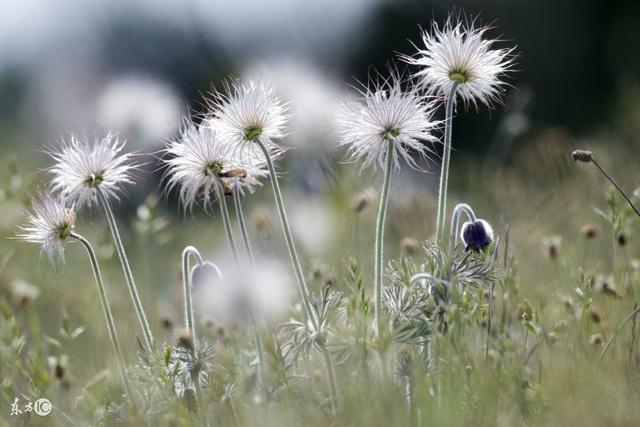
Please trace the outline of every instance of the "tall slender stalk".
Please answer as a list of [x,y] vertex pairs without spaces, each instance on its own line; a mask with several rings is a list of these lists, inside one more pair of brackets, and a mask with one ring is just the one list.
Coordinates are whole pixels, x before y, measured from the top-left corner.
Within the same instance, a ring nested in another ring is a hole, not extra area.
[[[253,311],[253,307],[249,307],[249,316],[251,324],[254,331],[254,340],[258,357],[258,377],[259,387],[264,393],[267,398],[268,394],[266,385],[264,363],[264,351],[260,334],[260,329]],[[221,182],[219,182],[219,202],[221,209],[221,213],[227,238],[237,264],[240,265],[240,261],[232,229],[225,197]],[[250,248],[246,231],[243,214],[239,213],[239,202],[235,187],[233,191],[236,211],[249,257],[251,270],[254,270],[254,264],[253,259],[250,253]],[[239,221],[242,217],[242,222]]]
[[218,193],[218,202],[225,232],[229,244],[233,255],[235,260],[238,265],[240,264],[239,260],[239,256],[233,235],[230,219],[223,186],[221,180],[218,180],[216,186],[216,190]]
[[601,363],[608,351],[610,347],[613,342],[617,337],[626,324],[633,320],[638,313],[640,313],[640,306],[635,306],[634,310],[626,316],[617,328],[614,333],[607,341],[598,359],[598,363]]
[[195,318],[193,309],[192,294],[192,275],[189,260],[190,256],[194,257],[200,267],[203,263],[202,257],[196,248],[192,246],[187,246],[182,253],[182,262],[183,284],[185,307],[185,328],[191,336],[193,344],[193,351],[195,355],[197,350],[197,346],[195,326]]
[[148,320],[145,314],[129,263],[119,232],[116,221],[106,196],[100,187],[96,187],[96,192],[99,200],[105,213],[110,230],[121,264],[123,270],[130,295],[132,299],[135,311],[143,333],[146,350],[152,353],[154,348],[154,339],[149,326]]
[[393,141],[387,140],[387,146],[386,161],[384,175],[384,179],[381,193],[377,219],[376,226],[375,246],[374,269],[375,301],[375,314],[376,332],[379,338],[382,330],[382,290],[384,262],[383,255],[384,226],[385,222],[391,176],[393,168],[393,160],[394,148]]
[[440,181],[438,197],[438,205],[436,231],[436,243],[441,246],[445,227],[447,190],[451,147],[452,131],[452,124],[453,108],[455,101],[456,91],[460,82],[454,80],[449,94],[445,101],[446,112],[445,121],[445,128],[444,145],[441,169]]
[[134,398],[128,379],[126,372],[125,364],[123,355],[117,334],[113,317],[108,300],[106,291],[94,249],[88,240],[79,234],[71,233],[70,236],[80,242],[85,248],[89,256],[94,276],[98,290],[105,318],[109,335],[115,352],[117,361],[127,395],[130,400]]
[[232,192],[233,192],[234,202],[237,220],[240,228],[247,256],[251,265],[255,265],[255,263],[251,247],[247,228],[242,205],[242,197],[238,187],[234,185]]
[[[277,175],[269,150],[260,138],[256,137],[253,141],[259,146],[266,160],[270,176],[273,192],[290,257],[299,287],[299,291],[303,305],[309,321],[313,326],[316,331],[320,331],[320,326],[319,321],[314,312],[311,304],[309,292],[292,236],[286,213]],[[326,346],[321,345],[321,350],[323,354],[330,387],[332,409],[335,414],[339,410],[337,387],[335,379],[335,375],[330,354]]]

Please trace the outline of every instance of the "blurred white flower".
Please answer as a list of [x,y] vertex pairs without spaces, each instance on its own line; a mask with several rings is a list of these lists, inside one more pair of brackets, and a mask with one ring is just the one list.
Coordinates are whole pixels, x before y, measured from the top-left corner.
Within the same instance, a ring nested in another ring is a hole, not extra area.
[[248,147],[245,151],[245,155],[241,158],[238,151],[230,144],[221,140],[214,130],[205,126],[198,126],[189,120],[185,120],[180,139],[170,142],[164,152],[170,156],[164,161],[168,167],[166,173],[168,177],[167,188],[170,192],[175,186],[179,187],[180,200],[186,208],[191,208],[199,196],[203,199],[205,207],[210,205],[212,196],[219,196],[217,185],[221,185],[223,180],[234,186],[236,182],[240,186],[260,183],[258,179],[264,177],[267,173],[264,169],[264,163],[262,154],[256,151],[258,147]]
[[113,134],[108,135],[91,143],[85,140],[80,140],[76,135],[71,135],[68,142],[63,141],[59,150],[49,152],[56,163],[49,170],[53,176],[51,183],[52,190],[59,193],[62,199],[69,202],[75,209],[79,209],[86,204],[90,204],[96,198],[96,189],[100,188],[107,198],[117,198],[123,184],[133,183],[130,172],[138,166],[131,161],[133,156],[129,153],[120,154],[125,144]]
[[278,57],[275,59],[254,64],[242,73],[248,76],[265,78],[272,84],[275,92],[288,102],[288,110],[290,117],[287,140],[294,146],[313,148],[319,144],[332,144],[337,138],[337,117],[335,113],[343,99],[337,83],[316,66],[299,58]]
[[162,82],[135,76],[130,76],[113,80],[107,84],[98,96],[96,110],[96,121],[104,129],[111,129],[128,138],[130,142],[153,146],[161,144],[163,140],[172,136],[180,124],[181,108],[180,99],[170,87]]
[[242,82],[236,79],[231,79],[224,83],[224,92],[214,91],[210,100],[211,118],[208,123],[218,134],[221,139],[235,147],[241,155],[245,155],[248,147],[253,147],[252,142],[259,137],[275,158],[283,151],[275,141],[286,136],[285,127],[287,121],[286,106],[273,92],[273,88],[263,80],[257,81],[249,80]]
[[201,274],[195,273],[193,283],[196,303],[201,315],[206,315],[221,323],[242,323],[250,325],[250,311],[259,319],[269,322],[279,319],[287,313],[293,291],[293,283],[288,268],[274,259],[257,259],[254,270],[247,268],[238,268],[234,260],[228,259],[219,263],[221,272],[217,269],[209,268]]
[[419,77],[430,94],[449,95],[454,81],[459,83],[456,93],[467,105],[470,101],[477,107],[477,101],[489,106],[500,98],[504,83],[500,77],[511,70],[515,59],[513,52],[515,48],[505,49],[491,49],[498,40],[482,38],[490,27],[475,27],[475,21],[459,23],[459,16],[451,16],[442,29],[435,22],[432,27],[432,34],[426,31],[422,32],[423,49],[419,49],[415,56],[402,55],[402,59],[410,64],[422,67],[414,76]]
[[403,91],[401,78],[393,71],[388,79],[377,78],[361,91],[362,99],[358,102],[348,102],[343,105],[340,121],[341,145],[347,145],[350,161],[362,160],[362,169],[378,164],[383,169],[387,154],[387,142],[394,143],[394,168],[399,168],[401,159],[411,167],[420,170],[420,166],[412,156],[413,152],[424,160],[432,150],[430,144],[438,139],[430,133],[439,123],[432,120],[434,106],[411,84]]
[[317,197],[300,200],[296,204],[291,206],[291,223],[293,232],[297,241],[299,241],[306,253],[314,255],[319,255],[326,252],[334,243],[338,222],[328,202],[321,198]]
[[32,212],[27,214],[27,225],[19,227],[20,231],[16,236],[17,239],[41,245],[42,252],[47,254],[52,261],[55,257],[63,261],[64,248],[64,244],[73,231],[75,224],[76,216],[73,210],[66,207],[48,192],[42,192],[32,199]]

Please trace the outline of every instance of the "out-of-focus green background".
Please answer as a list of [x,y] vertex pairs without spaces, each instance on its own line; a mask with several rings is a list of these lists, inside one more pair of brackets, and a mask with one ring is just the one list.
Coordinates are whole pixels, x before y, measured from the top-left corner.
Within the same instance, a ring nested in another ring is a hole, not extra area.
[[[266,78],[290,105],[290,134],[283,143],[293,147],[280,166],[290,218],[308,272],[321,268],[323,277],[342,287],[347,257],[357,257],[370,287],[376,198],[380,178],[374,171],[357,175],[358,166],[343,164],[336,131],[336,107],[353,93],[352,83],[366,80],[370,69],[382,70],[399,53],[414,53],[413,42],[420,46],[420,30],[461,10],[479,22],[496,26],[486,34],[503,39],[499,46],[516,46],[519,57],[501,106],[457,111],[454,125],[449,208],[456,202],[469,202],[479,216],[488,219],[504,240],[508,227],[510,247],[517,259],[519,302],[526,297],[539,312],[541,326],[549,331],[558,320],[575,318],[565,309],[566,296],[574,296],[580,269],[608,278],[617,268],[618,289],[637,289],[639,251],[633,222],[623,226],[629,244],[618,246],[615,232],[593,212],[592,205],[604,209],[607,184],[593,167],[570,161],[572,148],[592,148],[598,160],[631,193],[639,184],[636,163],[640,142],[640,4],[636,1],[474,1],[448,2],[369,0],[136,1],[0,0],[0,289],[3,302],[11,306],[34,360],[65,354],[70,357],[70,387],[51,382],[48,395],[70,408],[79,392],[106,366],[114,366],[87,258],[78,245],[68,246],[66,263],[50,264],[37,248],[10,240],[36,186],[46,186],[49,160],[42,147],[55,147],[70,131],[92,138],[108,131],[118,132],[145,165],[136,172],[136,181],[115,206],[145,306],[158,340],[172,342],[182,321],[179,254],[186,244],[194,245],[216,261],[226,249],[219,218],[196,211],[185,216],[174,195],[163,193],[157,156],[167,139],[177,136],[182,113],[203,111],[203,95],[230,74]],[[574,375],[567,367],[594,372],[595,349],[585,349],[578,369],[570,347],[543,347],[544,374],[540,378],[551,420],[597,425],[634,420],[636,410],[616,397],[626,394],[627,377],[621,363],[608,366],[608,377]],[[394,178],[387,224],[386,259],[411,251],[410,239],[427,240],[433,233],[438,164],[436,155],[429,174],[405,170]],[[96,245],[129,364],[135,361],[137,327],[111,241],[98,209],[81,212],[77,228]],[[256,251],[288,260],[268,186],[245,200]],[[579,333],[610,335],[634,301],[598,294],[594,298],[603,320],[588,324]],[[352,210],[352,198],[363,191],[369,206],[359,215]],[[585,239],[580,229],[591,222],[601,230],[594,240]],[[60,329],[83,326],[88,330],[71,341]],[[36,287],[40,296],[24,300],[25,283]],[[549,244],[558,245],[559,256],[549,259]],[[600,397],[600,390],[616,401],[614,407]],[[45,336],[63,342],[56,348]],[[316,279],[310,286],[317,290],[323,282]]]

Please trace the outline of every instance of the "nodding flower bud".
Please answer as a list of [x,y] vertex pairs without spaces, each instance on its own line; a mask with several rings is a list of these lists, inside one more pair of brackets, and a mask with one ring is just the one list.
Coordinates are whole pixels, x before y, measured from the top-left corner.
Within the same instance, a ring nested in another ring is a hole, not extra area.
[[590,163],[591,162],[593,158],[592,153],[591,151],[583,150],[576,150],[572,152],[572,157],[574,161],[578,161],[586,163]]
[[465,253],[470,250],[479,251],[483,249],[493,241],[493,230],[491,226],[487,221],[480,219],[472,222],[465,222],[462,227],[461,232],[461,238],[465,246]]

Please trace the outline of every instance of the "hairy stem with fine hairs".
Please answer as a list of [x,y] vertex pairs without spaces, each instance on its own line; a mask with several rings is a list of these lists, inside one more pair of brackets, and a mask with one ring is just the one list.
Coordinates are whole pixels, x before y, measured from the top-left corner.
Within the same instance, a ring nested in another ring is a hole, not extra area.
[[88,253],[94,276],[98,290],[105,318],[109,335],[115,352],[118,365],[126,392],[130,400],[134,398],[127,376],[124,359],[123,355],[117,334],[113,317],[108,300],[106,291],[94,249],[88,240],[79,234],[71,233],[70,237],[74,238],[82,244]]
[[154,339],[140,299],[139,293],[135,283],[128,259],[121,239],[116,221],[106,196],[101,189],[97,186],[96,191],[99,200],[105,213],[110,230],[121,264],[125,277],[128,288],[143,334],[146,351],[153,352],[154,346]]
[[393,167],[394,155],[394,148],[393,141],[389,140],[387,142],[386,162],[384,173],[384,179],[380,199],[376,225],[374,267],[375,301],[375,315],[376,332],[379,337],[382,330],[382,287],[384,272],[383,243],[384,245],[384,229],[390,184]]
[[[298,283],[300,296],[308,319],[311,323],[316,331],[320,332],[320,325],[311,303],[309,292],[290,228],[287,217],[277,175],[270,151],[261,139],[258,137],[253,140],[261,150],[266,160],[270,176],[274,196],[286,242],[296,278]],[[320,348],[324,356],[325,365],[330,387],[332,407],[335,414],[338,410],[338,396],[334,370],[331,361],[331,356],[326,346],[322,345]]]
[[250,242],[242,204],[242,196],[240,190],[237,186],[233,186],[233,193],[236,215],[237,219],[241,232],[246,253],[250,263],[252,266],[255,264]]
[[454,80],[451,89],[445,101],[446,112],[445,121],[445,128],[444,145],[441,169],[439,190],[438,197],[438,204],[436,230],[436,242],[439,246],[442,244],[444,229],[445,229],[446,207],[449,168],[451,148],[452,132],[452,125],[453,109],[455,102],[456,91],[459,83]]

